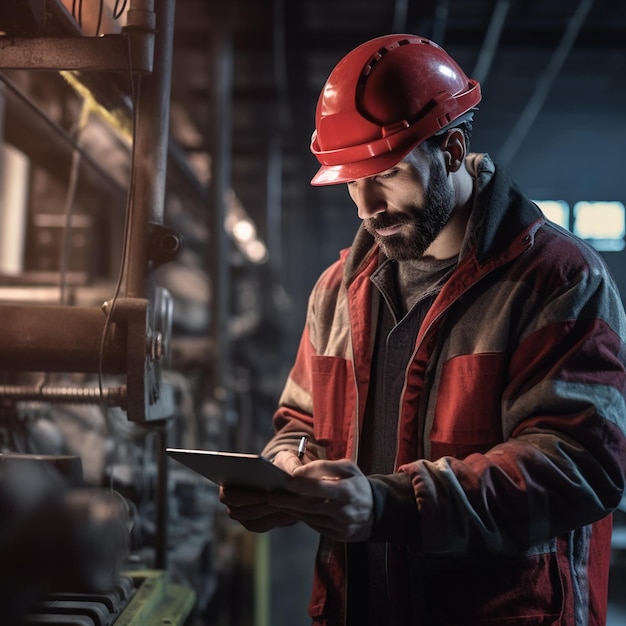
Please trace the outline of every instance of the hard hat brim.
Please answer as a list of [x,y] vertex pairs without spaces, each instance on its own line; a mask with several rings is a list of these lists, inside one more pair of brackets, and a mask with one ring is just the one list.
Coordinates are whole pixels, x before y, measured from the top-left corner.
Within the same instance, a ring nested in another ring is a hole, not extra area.
[[322,165],[309,183],[313,186],[322,186],[346,183],[358,179],[370,177],[390,169],[402,160],[415,146],[415,143],[406,149],[401,151],[388,152],[381,155],[360,161],[338,165]]

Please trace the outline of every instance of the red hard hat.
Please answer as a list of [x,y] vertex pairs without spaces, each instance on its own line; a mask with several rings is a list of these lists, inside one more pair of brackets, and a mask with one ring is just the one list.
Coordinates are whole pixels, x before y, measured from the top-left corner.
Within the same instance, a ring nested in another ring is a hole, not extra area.
[[312,180],[311,185],[329,185],[375,175],[393,166],[405,157],[414,147],[475,107],[481,99],[480,87],[477,81],[468,78],[457,64],[440,46],[425,38],[408,34],[395,34],[378,37],[362,44],[346,55],[335,67],[328,78],[317,103],[316,126],[311,142],[311,149],[322,166]]

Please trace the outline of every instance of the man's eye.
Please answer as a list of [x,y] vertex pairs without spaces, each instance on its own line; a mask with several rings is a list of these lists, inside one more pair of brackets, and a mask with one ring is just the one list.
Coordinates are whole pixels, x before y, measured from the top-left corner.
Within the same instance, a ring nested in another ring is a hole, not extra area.
[[[399,172],[395,169],[378,174],[369,177],[369,180],[375,181],[392,178],[394,176]],[[355,180],[346,181],[346,185],[349,187],[355,185],[357,181]]]

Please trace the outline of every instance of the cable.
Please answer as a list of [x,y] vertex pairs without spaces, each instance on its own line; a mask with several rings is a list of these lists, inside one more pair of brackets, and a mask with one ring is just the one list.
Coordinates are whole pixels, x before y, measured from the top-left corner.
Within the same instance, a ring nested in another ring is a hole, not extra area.
[[119,7],[120,3],[121,0],[116,0],[113,11],[113,19],[119,19],[124,12],[126,8],[127,2],[127,0],[122,0],[121,8]]
[[[72,5],[71,12],[72,16],[77,23],[81,31],[83,30],[83,0],[72,0]],[[96,23],[94,36],[99,36],[102,24],[104,5],[104,0],[99,0],[98,17]]]
[[[128,235],[130,231],[132,216],[132,205],[134,197],[135,181],[135,167],[131,166],[129,186],[126,201],[124,232],[124,236],[120,267],[113,297],[109,304],[106,314],[106,318],[102,334],[98,359],[98,385],[100,393],[102,411],[108,426],[114,435],[117,431],[110,418],[108,407],[104,401],[103,378],[103,364],[106,339],[111,327],[112,321],[128,261]],[[132,62],[130,42],[126,34],[128,66],[133,112],[131,155],[131,163],[134,163],[134,157],[136,146],[136,134],[138,123],[138,97],[134,82],[135,78],[132,71]],[[136,80],[140,82],[140,76]]]
[[96,24],[95,35],[97,36],[101,33],[99,33],[102,23],[103,14],[104,0],[100,0],[98,16],[97,22]]

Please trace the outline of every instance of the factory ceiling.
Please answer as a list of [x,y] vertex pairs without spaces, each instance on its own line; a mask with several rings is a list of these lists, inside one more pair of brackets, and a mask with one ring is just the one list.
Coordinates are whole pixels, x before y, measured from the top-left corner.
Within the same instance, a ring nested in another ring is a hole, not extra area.
[[[271,264],[289,293],[302,303],[317,273],[350,242],[358,222],[343,187],[315,188],[308,186],[317,164],[309,150],[316,101],[325,80],[337,61],[355,46],[372,37],[392,32],[416,33],[442,44],[468,74],[482,83],[483,99],[476,121],[472,149],[488,153],[509,169],[532,197],[573,200],[582,196],[625,201],[621,156],[626,134],[624,116],[626,105],[626,2],[620,0],[329,0],[175,0],[170,118],[173,153],[193,173],[201,204],[207,203],[206,222],[211,229],[212,190],[222,185],[233,190],[236,202],[252,219],[270,251]],[[7,7],[25,7],[24,3],[3,0],[5,23]],[[122,9],[127,2],[112,0],[107,5]],[[76,1],[64,0],[76,12]],[[50,6],[62,0],[41,0]]]

